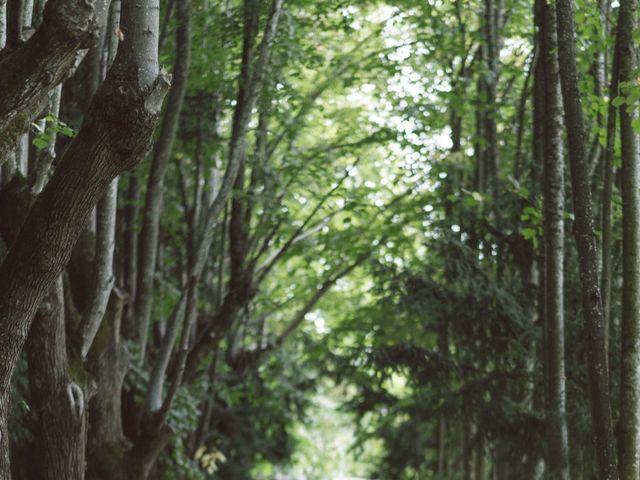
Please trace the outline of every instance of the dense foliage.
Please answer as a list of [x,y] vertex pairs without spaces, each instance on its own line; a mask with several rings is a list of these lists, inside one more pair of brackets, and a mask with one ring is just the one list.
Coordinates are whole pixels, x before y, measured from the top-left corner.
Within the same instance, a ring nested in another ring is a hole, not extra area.
[[[99,1],[82,40],[50,42],[64,53],[52,74],[24,67],[18,106],[0,104],[0,254],[7,259],[0,266],[0,361],[0,406],[10,401],[10,414],[0,409],[1,478],[192,479],[449,479],[634,478],[633,432],[640,433],[640,384],[632,377],[640,359],[640,316],[634,318],[634,273],[640,264],[632,246],[640,223],[634,198],[638,89],[635,57],[636,2],[448,0],[349,1],[337,0],[160,0],[138,0],[147,17],[132,14],[133,0]],[[0,90],[12,91],[2,75],[31,44],[46,53],[38,35],[57,39],[63,17],[81,18],[73,0],[41,2],[9,0],[0,7],[5,43],[0,53]],[[162,112],[149,105],[161,101],[168,78],[160,63],[174,74]]]

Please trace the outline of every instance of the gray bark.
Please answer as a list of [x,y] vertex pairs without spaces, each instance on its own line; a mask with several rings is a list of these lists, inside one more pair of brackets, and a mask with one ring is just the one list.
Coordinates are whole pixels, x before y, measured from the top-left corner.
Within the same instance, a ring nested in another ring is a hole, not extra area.
[[154,148],[147,188],[142,230],[140,236],[139,259],[135,305],[135,320],[137,324],[137,339],[140,345],[140,364],[144,363],[149,327],[158,246],[159,228],[162,205],[165,174],[170,160],[186,90],[191,58],[191,0],[177,0],[176,17],[178,24],[176,32],[176,55],[173,84],[168,96],[167,104],[158,138]]
[[114,287],[105,316],[96,338],[95,347],[91,349],[87,361],[87,366],[96,382],[98,393],[92,400],[89,406],[89,427],[87,447],[88,471],[89,478],[102,478],[112,480],[120,480],[128,478],[126,471],[127,461],[127,446],[122,429],[121,400],[123,384],[128,364],[128,355],[121,338],[120,330],[123,311],[124,295]]
[[34,0],[23,0],[23,11],[22,15],[23,29],[28,29],[32,27],[34,11]]
[[564,273],[563,269],[564,255],[564,166],[562,116],[557,58],[556,17],[554,7],[543,1],[542,27],[540,32],[541,60],[544,64],[545,84],[544,164],[544,207],[545,271],[545,309],[546,335],[545,352],[547,379],[547,454],[550,478],[565,480],[569,480],[569,453],[566,411],[565,351],[564,344]]
[[[105,194],[98,204],[95,210],[96,222],[96,245],[93,266],[93,291],[88,305],[83,313],[79,328],[81,359],[85,359],[90,348],[104,316],[115,281],[113,262],[114,258],[118,191],[118,178],[116,177],[109,186]],[[116,23],[115,16],[120,14],[119,10],[120,2],[116,0],[108,18],[105,11],[100,15],[101,35],[101,45],[93,49],[85,62],[90,62],[90,75],[88,79],[88,97],[92,98],[99,85],[104,79],[103,75],[111,65],[114,59],[115,51],[111,48],[101,48],[106,43],[105,32],[108,24]]]
[[[49,178],[50,169],[56,156],[56,151],[55,146],[57,134],[53,133],[52,135],[47,149],[40,154],[37,161],[34,174],[35,178],[34,185],[32,189],[32,194],[37,195],[41,192]],[[54,117],[58,117],[60,107],[61,93],[62,85],[59,85],[53,90],[50,102],[50,112]],[[44,128],[46,128],[46,124],[45,122]]]
[[115,234],[117,203],[118,179],[116,178],[109,186],[105,195],[99,202],[97,208],[96,251],[94,262],[94,272],[93,291],[89,305],[83,314],[80,326],[81,358],[85,358],[92,344],[106,310],[110,295],[115,282],[115,278],[113,270],[113,263],[115,244]]
[[6,0],[0,0],[0,49],[4,48],[6,44],[7,31],[6,27],[7,27],[6,21],[7,17],[7,5]]

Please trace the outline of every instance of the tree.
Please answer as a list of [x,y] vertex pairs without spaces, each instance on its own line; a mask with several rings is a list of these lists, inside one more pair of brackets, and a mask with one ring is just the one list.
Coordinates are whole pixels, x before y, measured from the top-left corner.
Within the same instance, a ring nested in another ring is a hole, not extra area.
[[555,27],[556,17],[553,7],[545,2],[542,6],[542,24],[539,31],[540,39],[540,53],[544,71],[545,90],[544,105],[545,118],[544,141],[544,194],[545,284],[545,367],[547,376],[548,422],[548,457],[549,472],[552,478],[570,479],[569,470],[568,435],[566,421],[566,399],[564,329],[564,170],[562,121],[562,110],[560,100],[560,88],[558,74],[557,43]]
[[609,391],[604,342],[604,328],[600,289],[598,281],[597,251],[588,170],[582,106],[577,78],[573,15],[570,1],[558,0],[556,4],[557,11],[558,57],[569,149],[573,205],[575,215],[574,234],[579,257],[580,277],[582,289],[583,314],[588,342],[588,350],[589,374],[591,386],[591,400],[595,441],[601,478],[618,479],[618,473],[611,415],[611,403]]
[[[128,32],[127,38],[121,42],[113,67],[92,101],[80,131],[64,154],[56,171],[28,214],[0,269],[2,276],[2,322],[5,326],[0,346],[3,356],[3,366],[0,373],[0,448],[2,456],[0,477],[9,479],[9,432],[7,422],[11,378],[31,321],[45,293],[59,276],[69,259],[73,247],[91,210],[110,183],[120,172],[136,165],[146,154],[168,84],[168,76],[159,70],[157,54],[157,4],[147,2],[141,6],[125,2],[122,6],[122,25]],[[89,20],[78,22],[63,2],[52,2],[45,12],[42,30],[59,18],[85,28],[90,25]],[[55,60],[56,72],[72,59],[74,50],[69,53],[50,38],[42,32],[42,50]],[[67,399],[66,406],[71,412],[82,412],[86,407],[83,397],[67,395],[78,388],[73,379],[58,395]],[[31,68],[47,68],[46,61],[38,62],[38,55],[20,57]],[[19,70],[13,70],[14,80],[24,88],[29,85],[29,74],[18,75]],[[10,116],[17,107],[7,106],[3,118]],[[83,44],[74,41],[71,46],[77,48]],[[30,41],[41,38],[37,33]],[[18,94],[12,101],[22,98]],[[61,51],[65,56],[58,60]]]
[[[637,478],[640,473],[640,409],[637,404],[640,397],[640,378],[637,372],[640,361],[640,315],[638,311],[640,299],[640,253],[637,248],[640,237],[640,220],[639,216],[640,196],[637,188],[640,172],[640,162],[638,158],[637,135],[632,124],[637,115],[631,103],[620,105],[620,125],[622,172],[623,238],[623,290],[622,294],[623,310],[621,330],[622,347],[620,409],[621,420],[620,425],[620,478],[625,479]],[[633,72],[636,67],[636,53],[632,37],[636,24],[637,2],[625,1],[620,4],[617,34],[620,56],[620,83],[623,94],[627,84],[633,81]]]

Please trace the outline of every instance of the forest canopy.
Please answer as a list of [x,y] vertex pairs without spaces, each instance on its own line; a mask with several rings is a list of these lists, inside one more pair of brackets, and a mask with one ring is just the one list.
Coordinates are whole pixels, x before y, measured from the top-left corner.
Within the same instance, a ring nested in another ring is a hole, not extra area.
[[640,479],[640,182],[637,0],[386,0],[0,0],[0,480],[245,480],[450,480]]

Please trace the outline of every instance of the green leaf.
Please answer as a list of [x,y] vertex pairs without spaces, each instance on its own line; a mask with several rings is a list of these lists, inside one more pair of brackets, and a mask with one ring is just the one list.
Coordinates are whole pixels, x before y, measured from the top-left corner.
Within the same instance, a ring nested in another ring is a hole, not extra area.
[[612,100],[612,105],[617,108],[621,106],[621,105],[625,103],[625,97],[619,96]]
[[43,136],[38,136],[33,139],[33,145],[39,150],[43,150],[47,148],[49,143],[45,135],[41,135]]

